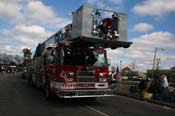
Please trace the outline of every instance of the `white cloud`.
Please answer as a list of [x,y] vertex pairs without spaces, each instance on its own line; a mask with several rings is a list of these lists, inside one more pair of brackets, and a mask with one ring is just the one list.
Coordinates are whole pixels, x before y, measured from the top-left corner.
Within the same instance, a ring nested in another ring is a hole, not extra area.
[[40,0],[3,0],[0,3],[0,20],[1,20],[7,23],[16,24],[27,24],[29,25],[38,24],[47,26],[51,28],[59,28],[66,25],[65,24],[71,23],[70,22],[70,20],[65,18],[59,17],[56,12],[55,13],[52,7],[46,5]]
[[40,42],[38,38],[30,38],[23,36],[16,36],[16,41],[17,41],[25,45],[29,45],[27,46],[31,45],[29,46],[35,46]]
[[22,35],[33,37],[46,38],[50,36],[51,36],[52,33],[51,32],[47,32],[45,28],[41,26],[37,25],[25,26],[27,25],[16,25],[11,31],[13,34]]
[[0,43],[0,47],[3,48],[2,46],[9,45],[9,39],[1,39]]
[[9,30],[3,29],[1,29],[0,32],[1,35],[5,35],[6,36],[10,35],[10,34]]
[[[56,26],[57,28],[59,27],[60,29],[60,26],[59,25],[71,22],[68,19],[64,18],[58,17],[52,8],[49,6],[44,5],[41,1],[30,1],[26,6],[25,10],[25,14],[28,14],[24,16],[28,17],[27,18],[33,22],[37,23],[38,24],[49,24],[53,26]],[[29,14],[31,15],[28,15]]]
[[2,53],[6,54],[10,55],[8,54],[12,55],[16,55],[19,54],[17,55],[21,54],[22,56],[22,49],[19,47],[12,46],[10,45],[0,45],[1,49],[0,50],[1,55]]
[[56,16],[51,7],[47,6],[46,6],[40,1],[32,1],[28,3],[26,7],[26,14],[31,14],[26,16],[28,16],[28,17],[34,20],[43,21],[43,20],[47,22],[49,22],[49,20],[53,22],[55,22],[56,18]]
[[173,0],[145,0],[147,1],[143,1],[142,3],[137,4],[133,7],[133,11],[137,14],[143,16],[150,16],[163,17],[163,16],[173,12],[175,12],[175,1]]
[[[121,58],[126,60],[126,62],[136,62],[137,66],[139,70],[146,71],[146,69],[151,69],[152,67],[152,65],[154,53],[155,48],[158,48],[157,57],[160,57],[161,61],[160,63],[163,64],[164,67],[161,68],[168,68],[172,67],[167,63],[170,62],[171,62],[171,66],[173,64],[175,64],[175,59],[174,61],[175,55],[175,37],[172,33],[166,32],[154,32],[152,33],[143,35],[139,37],[133,39],[133,44],[130,48],[126,49],[121,48],[116,50],[109,50],[108,55],[112,60],[117,60],[115,59],[121,60]],[[163,51],[162,52],[160,48],[164,48],[165,50]],[[115,62],[120,62],[118,61],[112,61]],[[123,62],[125,62],[124,60]]]
[[133,31],[140,32],[147,32],[153,30],[154,27],[150,24],[146,23],[138,23],[140,24],[136,24],[133,29]]
[[13,28],[8,30],[3,29],[1,30],[0,31],[1,36],[4,35],[10,38],[10,37],[14,38],[16,36],[21,36],[25,37],[23,36],[30,38],[40,38],[41,41],[41,39],[44,40],[49,37],[54,33],[47,31],[46,30],[44,27],[37,25],[33,25],[29,26],[22,24],[24,25],[17,25]]
[[143,45],[149,48],[151,47],[151,48],[155,47],[160,48],[173,48],[173,49],[175,48],[174,43],[174,35],[168,32],[154,32],[150,34],[145,34],[145,35],[138,37],[140,38],[135,38],[133,42],[134,43],[136,43],[132,46],[135,47],[143,47]]
[[[20,47],[23,46],[25,46],[29,48],[35,49],[37,44],[42,42],[52,35],[54,33],[47,31],[44,27],[37,25],[33,25],[29,26],[25,25],[17,25],[13,28],[8,30],[2,29],[4,30],[0,30],[1,37],[3,35],[7,38],[11,38],[9,39],[0,39],[4,42],[0,42],[0,47],[3,48],[1,51],[9,51],[10,53],[10,48],[14,48],[19,51],[15,51],[19,53],[21,51]],[[10,46],[12,47],[9,47]],[[12,50],[11,51],[12,53]]]
[[42,42],[53,34],[52,32],[48,31],[48,29],[58,29],[64,26],[68,23],[70,23],[70,20],[58,16],[57,12],[54,11],[51,6],[45,5],[42,0],[1,0],[0,5],[0,21],[10,26],[14,27],[10,29],[4,28],[0,29],[0,39],[4,42],[0,42],[1,52],[6,51],[8,51],[12,53],[12,51],[20,52],[21,50],[21,46],[27,46],[25,47],[35,48],[37,43]]
[[12,1],[6,0],[2,0],[0,3],[0,15],[1,13],[0,18],[0,20],[7,21],[11,23],[15,23],[23,21],[24,19],[23,15],[21,14],[22,6],[23,5],[19,4],[19,1]]
[[8,53],[12,54],[17,52],[15,47],[9,46],[11,45],[6,45],[4,48],[4,50]]

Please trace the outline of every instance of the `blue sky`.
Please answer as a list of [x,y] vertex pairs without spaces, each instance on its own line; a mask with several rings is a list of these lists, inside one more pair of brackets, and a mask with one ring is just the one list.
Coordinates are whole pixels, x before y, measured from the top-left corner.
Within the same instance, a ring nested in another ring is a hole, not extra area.
[[[72,18],[70,14],[82,5],[86,5],[91,6],[98,8],[107,9],[116,11],[120,11],[128,14],[128,41],[132,41],[133,45],[127,49],[122,48],[114,50],[108,50],[108,56],[111,60],[111,64],[116,66],[117,64],[119,65],[122,60],[122,67],[128,66],[129,67],[135,66],[134,70],[144,71],[152,68],[153,57],[155,48],[158,48],[157,54],[157,58],[160,58],[160,69],[168,69],[175,65],[175,22],[174,24],[175,16],[175,0],[134,0],[130,1],[126,0],[0,0],[0,48],[1,46],[0,53],[18,54],[22,54],[22,49],[26,47],[30,48],[34,51],[38,43],[43,41],[57,31],[62,27],[68,23],[71,23]],[[161,48],[166,49],[162,51]]]

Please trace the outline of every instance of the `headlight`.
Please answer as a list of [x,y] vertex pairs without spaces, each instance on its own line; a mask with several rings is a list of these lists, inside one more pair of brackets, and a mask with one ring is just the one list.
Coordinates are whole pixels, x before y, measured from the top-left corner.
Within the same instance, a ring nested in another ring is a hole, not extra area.
[[107,82],[107,79],[105,78],[99,78],[99,82]]
[[67,78],[67,82],[73,82],[73,78]]
[[73,80],[74,74],[74,72],[66,72],[65,75],[66,73],[67,80],[65,81],[69,82],[73,82],[74,78]]
[[66,76],[69,77],[73,77],[74,76],[74,72],[66,72]]

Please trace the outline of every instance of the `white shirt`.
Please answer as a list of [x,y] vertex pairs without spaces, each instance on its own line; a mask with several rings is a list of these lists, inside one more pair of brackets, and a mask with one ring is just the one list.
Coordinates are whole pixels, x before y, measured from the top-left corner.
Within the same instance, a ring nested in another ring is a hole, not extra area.
[[162,81],[162,85],[164,88],[168,87],[168,81],[166,76],[164,76]]

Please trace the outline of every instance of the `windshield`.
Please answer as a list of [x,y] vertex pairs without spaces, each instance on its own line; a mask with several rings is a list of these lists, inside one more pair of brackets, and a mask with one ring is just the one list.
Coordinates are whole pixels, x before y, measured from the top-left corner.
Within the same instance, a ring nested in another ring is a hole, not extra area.
[[61,55],[63,58],[63,62],[61,62],[65,65],[83,66],[85,65],[92,66],[102,67],[103,66],[107,66],[107,62],[106,53],[104,52],[100,52],[88,50],[89,51],[81,50],[77,50],[66,48],[62,50],[62,55]]

